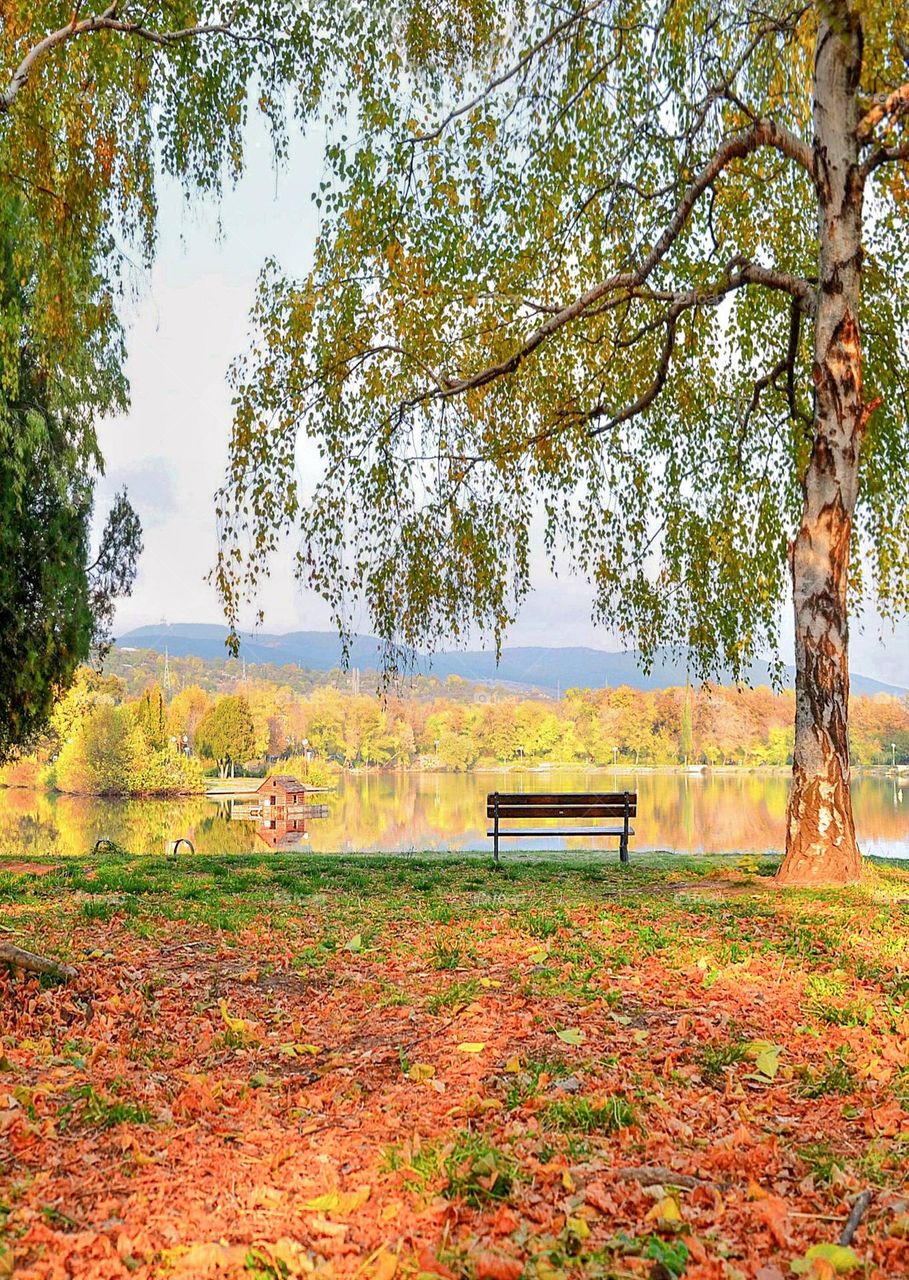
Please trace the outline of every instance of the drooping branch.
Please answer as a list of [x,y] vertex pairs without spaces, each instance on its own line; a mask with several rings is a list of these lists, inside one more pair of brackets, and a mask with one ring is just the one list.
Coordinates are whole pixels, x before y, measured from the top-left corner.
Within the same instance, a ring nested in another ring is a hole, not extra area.
[[453,122],[482,104],[489,95],[513,79],[532,62],[534,58],[573,26],[602,5],[605,0],[592,0],[587,4],[573,12],[544,35],[511,66],[499,75],[491,79],[481,91],[469,101],[453,109],[432,129],[416,135],[409,140],[412,144],[425,143],[437,139]]
[[71,22],[46,36],[33,45],[14,71],[6,88],[0,95],[0,112],[8,113],[35,69],[54,49],[77,37],[108,31],[130,36],[164,47],[205,36],[231,33],[230,22],[194,26],[170,31],[156,30],[117,16],[120,5],[118,0],[102,12],[77,21],[75,13]]
[[[810,281],[734,259],[727,265],[725,277],[706,288],[674,292],[642,292],[609,301],[599,310],[614,309],[618,304],[632,300],[664,302],[668,304],[662,313],[642,326],[621,345],[629,348],[660,328],[666,331],[651,380],[635,399],[616,411],[599,402],[582,415],[533,433],[518,444],[506,445],[504,452],[521,452],[554,438],[579,424],[608,419],[589,429],[591,436],[603,435],[641,415],[658,399],[666,384],[675,350],[679,318],[687,311],[716,306],[729,295],[750,285],[757,284],[791,294],[791,319],[787,352],[770,373],[757,379],[752,402],[743,414],[742,425],[744,431],[764,389],[785,373],[787,377],[787,394],[793,415],[797,416],[795,393],[795,368],[803,314],[813,314],[816,303],[815,291]],[[458,462],[471,467],[499,456],[501,451],[497,449],[487,454],[458,456]]]

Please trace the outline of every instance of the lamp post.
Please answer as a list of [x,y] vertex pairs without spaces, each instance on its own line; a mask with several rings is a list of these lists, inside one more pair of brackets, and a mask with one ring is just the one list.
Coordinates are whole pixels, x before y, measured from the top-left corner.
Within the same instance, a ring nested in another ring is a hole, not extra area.
[[896,745],[895,743],[891,743],[892,767],[895,770],[895,757]]

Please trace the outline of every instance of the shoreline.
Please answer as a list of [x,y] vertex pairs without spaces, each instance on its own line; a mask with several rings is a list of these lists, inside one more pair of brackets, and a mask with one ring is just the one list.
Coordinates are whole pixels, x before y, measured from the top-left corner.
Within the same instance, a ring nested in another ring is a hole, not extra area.
[[[388,768],[378,766],[338,767],[333,779],[402,775],[457,777],[503,775],[544,777],[567,773],[601,776],[606,775],[629,777],[646,776],[680,777],[702,779],[719,776],[789,777],[792,765],[711,765],[695,766],[665,765],[597,765],[578,763],[561,763],[541,766],[520,764],[484,765],[464,770],[418,767]],[[253,784],[251,794],[262,780],[258,775],[229,779],[205,779],[208,784],[203,790],[179,790],[128,792],[75,792],[14,782],[0,782],[0,791],[24,791],[53,796],[124,801],[155,800],[224,799],[240,793],[244,783]],[[854,766],[852,776],[889,778],[909,784],[909,766]],[[321,792],[334,791],[338,788],[321,786],[307,789]],[[235,785],[224,786],[225,780]]]

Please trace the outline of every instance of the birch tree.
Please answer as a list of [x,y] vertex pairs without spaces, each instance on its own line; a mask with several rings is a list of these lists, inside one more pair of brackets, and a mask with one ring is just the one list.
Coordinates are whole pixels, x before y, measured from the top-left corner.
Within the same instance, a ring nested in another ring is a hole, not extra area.
[[[530,586],[531,522],[539,520],[547,549],[590,579],[594,616],[650,654],[661,644],[686,648],[694,676],[743,671],[752,656],[778,648],[780,608],[788,595],[794,610],[797,694],[793,777],[783,882],[852,882],[861,872],[850,798],[848,617],[870,594],[886,618],[909,603],[906,412],[909,107],[909,23],[902,0],[728,0],[516,1],[491,13],[468,0],[441,0],[423,15],[390,13],[377,57],[344,84],[349,136],[334,134],[318,199],[324,216],[313,272],[299,281],[266,264],[253,313],[254,341],[233,372],[237,400],[230,469],[219,504],[223,543],[217,578],[230,618],[255,587],[283,533],[299,535],[298,575],[331,602],[339,628],[349,632],[352,603],[363,599],[388,650],[457,639],[479,625],[499,644]],[[298,470],[301,440],[316,445],[320,467]]]

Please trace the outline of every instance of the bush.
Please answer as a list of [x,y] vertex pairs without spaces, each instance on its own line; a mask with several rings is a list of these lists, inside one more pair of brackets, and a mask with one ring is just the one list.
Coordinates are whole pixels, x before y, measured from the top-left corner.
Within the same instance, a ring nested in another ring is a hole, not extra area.
[[108,795],[197,793],[204,790],[202,768],[198,761],[188,759],[168,746],[153,751],[128,708],[99,702],[79,722],[64,745],[56,762],[54,782],[61,792]]
[[303,756],[293,756],[278,761],[268,767],[267,777],[284,774],[291,775],[311,787],[327,787],[334,788],[337,784],[337,770],[324,760],[312,759],[308,761]]

